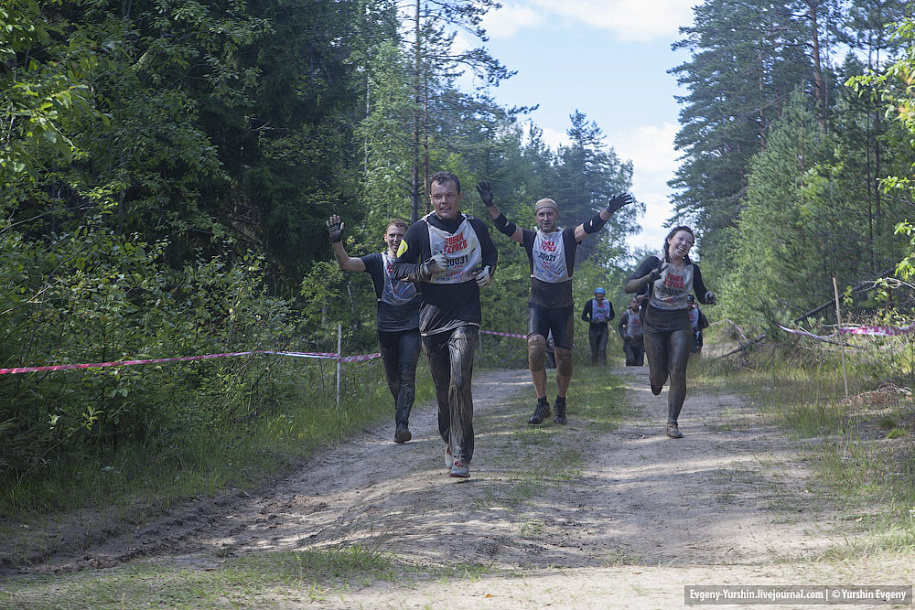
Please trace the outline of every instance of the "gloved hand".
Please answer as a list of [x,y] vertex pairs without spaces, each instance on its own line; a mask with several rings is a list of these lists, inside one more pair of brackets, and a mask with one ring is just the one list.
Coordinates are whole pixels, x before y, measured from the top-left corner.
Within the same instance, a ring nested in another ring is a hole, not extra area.
[[648,283],[652,283],[656,281],[662,274],[664,270],[668,267],[668,264],[665,260],[661,265],[661,266],[652,270],[648,275]]
[[493,197],[491,189],[491,185],[489,181],[480,181],[477,186],[477,190],[480,196],[482,201],[487,208],[494,205]]
[[478,272],[475,278],[477,285],[482,288],[486,287],[490,284],[492,279],[490,266],[485,266],[482,270]]
[[716,305],[716,295],[711,291],[707,291],[705,297],[706,303],[709,305]]
[[330,217],[326,224],[327,224],[328,232],[333,243],[341,242],[344,229],[344,225],[340,217],[335,214]]
[[611,214],[633,201],[632,196],[628,193],[622,193],[616,195],[610,199],[606,210],[611,213]]
[[443,254],[438,254],[431,257],[422,263],[420,269],[421,275],[425,278],[429,279],[446,271],[448,267],[447,257]]

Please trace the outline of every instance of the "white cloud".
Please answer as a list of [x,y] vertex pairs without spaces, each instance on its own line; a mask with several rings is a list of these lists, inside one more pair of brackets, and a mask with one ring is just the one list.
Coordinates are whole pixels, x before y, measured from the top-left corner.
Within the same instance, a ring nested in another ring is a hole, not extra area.
[[520,31],[525,28],[539,26],[546,20],[546,13],[529,6],[510,4],[504,4],[500,10],[487,12],[482,24],[488,35],[493,38],[512,38]]
[[666,123],[659,125],[643,125],[607,138],[621,159],[631,159],[638,177],[650,182],[651,189],[658,190],[653,186],[659,179],[666,183],[672,176],[678,166],[677,158],[678,154],[674,149],[674,138],[679,129],[678,125],[671,123]]
[[667,183],[672,178],[678,166],[677,155],[673,145],[674,138],[678,130],[678,126],[669,122],[659,125],[642,125],[607,139],[622,160],[631,159],[633,163],[633,193],[638,200],[646,205],[646,213],[641,222],[643,230],[640,234],[630,237],[628,242],[631,247],[646,246],[653,251],[659,249],[667,230],[662,225],[674,214],[670,202],[671,190]]
[[647,41],[659,38],[675,38],[680,25],[692,22],[692,8],[696,0],[561,0],[528,0],[528,3],[505,3],[501,9],[487,14],[483,23],[492,38],[512,38],[523,29],[559,20],[569,27],[577,27],[582,24],[609,30],[622,40]]
[[569,142],[568,134],[564,131],[559,131],[547,128],[542,128],[542,139],[546,145],[554,151],[556,151],[560,144],[567,145]]

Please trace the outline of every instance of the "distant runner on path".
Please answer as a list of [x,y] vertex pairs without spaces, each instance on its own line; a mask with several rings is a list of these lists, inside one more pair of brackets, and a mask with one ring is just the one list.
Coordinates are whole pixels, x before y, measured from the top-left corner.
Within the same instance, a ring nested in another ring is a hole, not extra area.
[[473,405],[471,386],[474,354],[482,318],[479,289],[490,285],[497,264],[498,254],[484,221],[460,213],[462,194],[459,179],[453,173],[439,172],[432,176],[430,186],[433,211],[412,225],[401,243],[393,271],[393,277],[419,283],[422,300],[419,316],[423,347],[428,358],[437,396],[439,432],[445,443],[445,459],[452,477],[467,478],[474,450]]
[[633,296],[627,309],[620,317],[617,329],[624,343],[625,366],[644,366],[644,352],[643,331],[639,312],[640,300],[638,296]]
[[688,296],[688,310],[690,321],[694,336],[691,353],[696,354],[700,354],[703,346],[703,335],[702,331],[709,326],[708,319],[696,304],[694,295]]
[[371,276],[377,300],[376,321],[378,340],[388,386],[395,400],[395,443],[405,443],[413,438],[409,428],[409,417],[413,406],[415,394],[415,372],[420,348],[419,315],[420,296],[414,284],[393,279],[392,272],[397,250],[408,228],[407,222],[399,219],[390,220],[385,230],[384,240],[387,247],[385,252],[371,254],[358,258],[349,257],[345,251],[342,242],[344,224],[337,214],[330,217],[327,223],[335,258],[341,269],[351,272],[367,272]]
[[606,365],[606,348],[609,334],[608,324],[615,316],[612,304],[605,297],[605,291],[601,286],[595,289],[594,298],[587,300],[580,319],[589,323],[589,344],[591,351],[591,365],[597,364]]
[[627,293],[641,293],[647,290],[647,297],[642,303],[640,312],[646,353],[649,361],[649,375],[651,392],[656,396],[660,394],[669,375],[668,410],[666,433],[669,438],[678,439],[684,437],[678,427],[678,418],[686,395],[686,372],[693,339],[687,306],[687,297],[693,290],[702,304],[715,305],[715,294],[706,289],[698,266],[687,256],[695,241],[693,230],[687,226],[677,226],[668,233],[663,246],[663,261],[654,256],[647,257],[627,280],[624,288]]
[[614,196],[606,208],[587,222],[574,227],[564,229],[558,228],[559,206],[553,199],[545,198],[536,202],[533,209],[539,230],[521,229],[508,220],[494,203],[490,181],[480,181],[477,189],[496,228],[524,248],[529,258],[531,275],[530,294],[528,306],[528,351],[529,367],[538,402],[527,423],[538,425],[550,417],[551,412],[546,393],[546,374],[545,365],[548,334],[552,331],[557,372],[557,396],[554,404],[555,412],[554,423],[566,424],[566,397],[572,374],[572,354],[574,327],[574,305],[572,293],[572,278],[577,247],[588,235],[598,232],[618,209],[632,202],[631,194],[625,193]]

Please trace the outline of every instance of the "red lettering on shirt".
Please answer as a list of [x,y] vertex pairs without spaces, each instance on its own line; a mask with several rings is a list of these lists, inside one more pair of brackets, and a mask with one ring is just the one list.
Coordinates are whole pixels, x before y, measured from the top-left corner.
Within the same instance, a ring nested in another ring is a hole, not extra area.
[[467,241],[464,237],[462,232],[456,235],[446,238],[444,249],[444,254],[450,254],[462,251],[467,248]]
[[557,249],[557,245],[555,242],[543,241],[541,243],[541,249],[545,251],[551,252],[555,252]]
[[668,274],[666,277],[664,285],[669,288],[673,289],[682,290],[684,286],[684,278],[683,276]]

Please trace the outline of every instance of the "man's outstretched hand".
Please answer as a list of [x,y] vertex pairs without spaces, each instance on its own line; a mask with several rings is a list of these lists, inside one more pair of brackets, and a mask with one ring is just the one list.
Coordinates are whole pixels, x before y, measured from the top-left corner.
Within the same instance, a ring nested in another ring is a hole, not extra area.
[[477,190],[480,196],[482,201],[487,208],[494,205],[493,197],[491,189],[491,185],[489,181],[480,181],[477,186]]
[[341,242],[344,229],[344,225],[339,215],[336,214],[331,216],[327,222],[328,233],[333,243]]
[[608,203],[607,209],[611,214],[623,207],[632,203],[633,201],[632,196],[628,193],[621,193],[612,197]]

